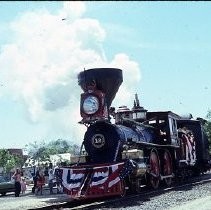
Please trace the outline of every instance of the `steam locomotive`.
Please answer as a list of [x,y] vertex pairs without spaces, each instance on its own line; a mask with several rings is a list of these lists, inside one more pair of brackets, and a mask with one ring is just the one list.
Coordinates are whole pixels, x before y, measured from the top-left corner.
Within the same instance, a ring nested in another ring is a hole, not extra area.
[[84,137],[81,151],[85,151],[77,157],[71,157],[72,165],[60,168],[63,187],[65,192],[73,199],[90,199],[109,196],[124,196],[127,191],[139,192],[142,186],[146,185],[156,189],[163,183],[170,186],[174,180],[205,172],[210,169],[210,157],[208,149],[208,140],[203,129],[203,121],[200,119],[184,118],[170,111],[149,112],[141,106],[136,93],[132,109],[122,106],[116,110],[111,104],[120,86],[123,81],[122,70],[113,68],[95,68],[80,72],[78,76],[78,83],[81,87],[83,91],[81,95],[80,108],[80,112],[82,119],[80,123],[88,127]]

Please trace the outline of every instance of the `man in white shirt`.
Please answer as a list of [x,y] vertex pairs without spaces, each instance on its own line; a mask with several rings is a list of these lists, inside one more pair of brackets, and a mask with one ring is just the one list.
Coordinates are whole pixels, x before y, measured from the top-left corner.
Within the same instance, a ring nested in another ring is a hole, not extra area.
[[50,194],[53,194],[53,190],[54,180],[54,175],[53,171],[54,173],[53,169],[49,169],[49,175],[48,182],[50,190]]

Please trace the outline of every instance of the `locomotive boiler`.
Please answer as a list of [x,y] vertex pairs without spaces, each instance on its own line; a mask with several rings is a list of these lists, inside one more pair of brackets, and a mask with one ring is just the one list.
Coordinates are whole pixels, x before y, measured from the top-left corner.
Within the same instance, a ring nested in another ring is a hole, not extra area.
[[132,110],[125,106],[120,106],[117,110],[111,106],[113,100],[120,86],[123,81],[122,70],[113,68],[96,68],[83,71],[78,75],[78,83],[81,87],[83,91],[81,95],[80,112],[82,119],[80,123],[88,127],[84,136],[83,145],[85,153],[77,157],[72,157],[73,162],[71,166],[61,168],[62,180],[64,190],[71,198],[78,199],[85,199],[118,195],[123,196],[127,191],[139,192],[142,185],[149,185],[153,188],[157,189],[162,181],[168,186],[171,185],[175,178],[182,179],[193,174],[199,174],[208,170],[210,167],[208,147],[208,140],[203,130],[203,126],[201,120],[195,120],[182,117],[170,111],[149,112],[141,106],[137,94],[135,94]]

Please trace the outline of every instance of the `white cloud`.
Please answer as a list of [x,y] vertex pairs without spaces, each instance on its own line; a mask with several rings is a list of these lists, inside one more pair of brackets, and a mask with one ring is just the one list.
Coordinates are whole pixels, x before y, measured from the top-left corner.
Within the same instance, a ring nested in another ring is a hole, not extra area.
[[63,9],[59,11],[57,15],[54,15],[45,10],[36,11],[23,13],[20,17],[11,23],[11,31],[14,35],[14,39],[13,43],[3,46],[0,55],[0,68],[3,72],[0,76],[0,81],[7,85],[6,91],[2,93],[8,95],[25,106],[31,121],[37,123],[41,122],[46,124],[46,131],[57,133],[68,135],[69,132],[76,137],[78,133],[82,133],[81,126],[77,127],[77,123],[80,119],[79,112],[79,103],[81,90],[77,83],[77,74],[84,69],[109,66],[123,69],[124,80],[120,94],[118,92],[116,101],[120,101],[123,104],[130,100],[134,83],[137,83],[140,79],[140,72],[138,64],[130,59],[126,54],[117,54],[111,62],[107,61],[103,49],[103,43],[106,37],[106,33],[98,20],[83,17],[86,9],[84,2],[65,2]]
[[86,10],[85,4],[83,2],[77,1],[66,1],[65,3],[64,1],[63,8],[60,12],[61,17],[66,18],[78,18],[82,16]]
[[118,92],[115,99],[114,100],[115,106],[116,104],[119,106],[124,105],[128,105],[128,109],[129,107],[130,109],[133,104],[134,96],[137,90],[139,82],[141,78],[141,75],[140,68],[137,62],[130,60],[128,56],[122,53],[123,54],[118,54],[116,55],[111,63],[111,66],[118,68],[120,68],[124,70],[123,73],[123,83]]

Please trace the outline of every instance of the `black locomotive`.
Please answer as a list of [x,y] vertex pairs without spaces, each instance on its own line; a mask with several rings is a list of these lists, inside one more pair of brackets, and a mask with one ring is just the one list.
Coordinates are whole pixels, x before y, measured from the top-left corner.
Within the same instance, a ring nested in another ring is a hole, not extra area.
[[73,165],[61,169],[64,189],[72,198],[84,199],[117,195],[124,195],[126,190],[139,192],[142,185],[149,185],[156,189],[163,182],[169,187],[174,179],[183,179],[194,174],[197,175],[210,169],[210,160],[208,140],[203,129],[203,125],[202,120],[195,120],[191,118],[184,118],[170,111],[158,112],[150,112],[142,107],[136,94],[132,109],[122,106],[115,110],[111,104],[123,80],[122,74],[122,70],[111,68],[97,68],[88,70],[81,72],[78,76],[78,82],[84,92],[81,95],[81,104],[80,111],[82,118],[81,123],[87,126],[87,130],[84,136],[83,145],[86,153],[77,158],[72,156]]

